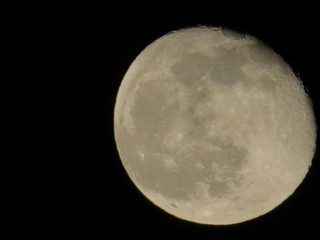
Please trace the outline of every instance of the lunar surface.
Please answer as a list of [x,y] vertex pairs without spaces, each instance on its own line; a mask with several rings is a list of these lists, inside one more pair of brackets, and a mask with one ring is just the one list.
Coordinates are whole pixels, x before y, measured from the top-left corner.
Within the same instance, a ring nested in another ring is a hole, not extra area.
[[114,126],[116,143],[124,168],[138,189],[153,203],[165,211],[181,219],[204,224],[223,225],[238,223],[252,219],[269,212],[280,204],[292,194],[305,177],[311,164],[315,148],[316,126],[311,102],[301,82],[282,58],[255,38],[222,28],[194,27],[172,32],[160,38],[145,48],[132,64],[123,79],[117,96],[114,117]]

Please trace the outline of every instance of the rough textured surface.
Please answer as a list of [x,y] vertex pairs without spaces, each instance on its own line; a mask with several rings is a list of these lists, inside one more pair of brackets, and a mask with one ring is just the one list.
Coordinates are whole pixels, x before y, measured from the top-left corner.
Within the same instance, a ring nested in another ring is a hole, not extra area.
[[288,65],[278,56],[256,39],[229,30],[199,27],[176,31],[157,40],[146,48],[137,58],[128,71],[121,85],[117,98],[114,120],[116,141],[123,164],[130,177],[143,194],[158,206],[177,217],[192,221],[209,224],[230,224],[249,220],[270,211],[288,197],[299,185],[307,172],[314,153],[316,130],[312,108],[302,86]]

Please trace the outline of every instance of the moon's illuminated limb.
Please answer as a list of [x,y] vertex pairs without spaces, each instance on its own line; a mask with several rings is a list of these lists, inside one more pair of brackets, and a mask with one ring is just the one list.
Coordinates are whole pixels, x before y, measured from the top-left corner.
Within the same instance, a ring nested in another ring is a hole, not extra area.
[[291,195],[304,178],[311,163],[315,148],[316,128],[311,103],[300,82],[286,63],[276,54],[254,38],[228,30],[213,28],[198,27],[176,31],[157,40],[146,48],[136,59],[130,67],[120,87],[116,102],[114,123],[117,146],[124,166],[130,177],[143,194],[158,206],[177,217],[196,222],[208,224],[233,224],[257,217],[270,211]]

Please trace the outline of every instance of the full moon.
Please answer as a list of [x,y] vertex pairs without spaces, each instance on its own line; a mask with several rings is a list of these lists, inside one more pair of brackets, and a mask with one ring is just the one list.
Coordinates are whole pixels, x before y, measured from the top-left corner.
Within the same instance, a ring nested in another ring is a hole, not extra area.
[[256,38],[227,29],[200,26],[183,29],[169,33],[153,42],[142,51],[130,66],[119,88],[114,111],[114,129],[117,148],[123,165],[131,180],[146,198],[168,213],[181,219],[202,224],[225,225],[247,221],[268,213],[289,197],[304,179],[311,164],[315,149],[316,125],[311,101],[304,89],[302,82],[293,72],[289,65],[276,53]]

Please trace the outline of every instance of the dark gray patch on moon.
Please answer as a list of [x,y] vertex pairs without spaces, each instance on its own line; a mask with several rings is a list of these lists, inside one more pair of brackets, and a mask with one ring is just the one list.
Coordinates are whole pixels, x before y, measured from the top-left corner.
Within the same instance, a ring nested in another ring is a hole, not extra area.
[[230,190],[227,182],[210,181],[209,183],[209,187],[208,192],[211,196],[216,198],[220,198],[224,196],[230,192]]
[[[130,112],[134,122],[138,134],[135,141],[149,142],[150,144],[155,146],[160,144],[155,134],[160,133],[166,131],[172,127],[172,119],[176,119],[178,117],[180,109],[180,105],[179,101],[174,101],[172,100],[171,104],[164,104],[167,100],[166,91],[166,87],[161,82],[157,81],[150,81],[145,83],[143,88],[141,88],[135,97],[135,103]],[[173,96],[175,96],[174,92],[172,92]]]
[[242,80],[246,78],[245,74],[241,68],[245,63],[246,65],[246,61],[244,61],[244,57],[239,55],[238,53],[233,50],[220,50],[221,52],[221,56],[214,58],[210,60],[210,73],[209,77],[210,81],[211,81],[220,85],[227,86],[231,86],[237,82]]
[[170,203],[171,206],[175,208],[179,207],[174,203]]
[[181,60],[172,65],[171,70],[176,79],[180,82],[184,84],[192,84],[198,81],[206,74],[209,68],[209,63],[208,58],[200,54],[184,54]]

